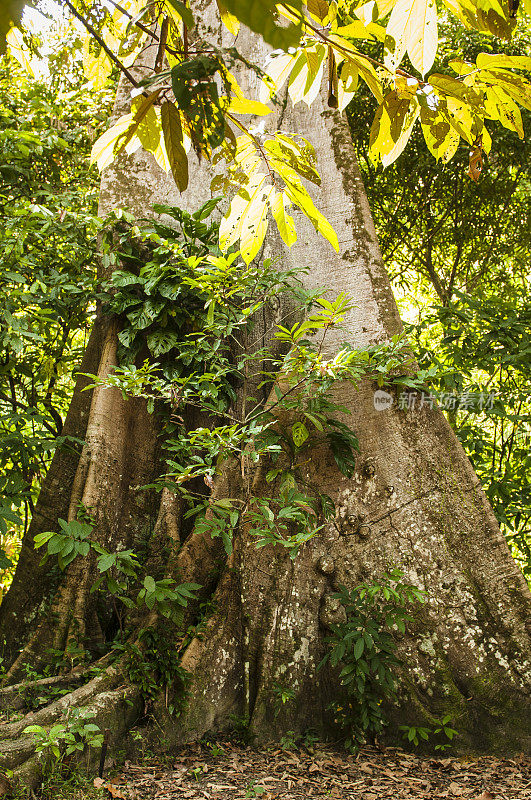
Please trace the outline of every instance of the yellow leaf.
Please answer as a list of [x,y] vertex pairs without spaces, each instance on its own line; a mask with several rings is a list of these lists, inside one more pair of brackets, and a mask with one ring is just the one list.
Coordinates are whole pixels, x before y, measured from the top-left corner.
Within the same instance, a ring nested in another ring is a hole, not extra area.
[[360,55],[350,55],[348,61],[356,65],[360,76],[364,80],[379,104],[383,101],[383,91],[381,81],[373,66],[365,59]]
[[[144,119],[148,114],[163,88],[161,87],[145,97],[141,96],[134,99],[131,105],[132,113],[132,119],[129,127],[124,132],[117,142],[116,152],[126,147],[136,135],[140,139],[139,129]],[[145,141],[149,141],[148,133],[144,132]]]
[[150,106],[138,126],[136,133],[144,149],[154,154],[158,149],[160,145],[161,135],[162,131],[160,121],[153,106]]
[[504,92],[499,86],[493,86],[486,89],[487,100],[486,107],[488,115],[500,121],[504,127],[517,132],[520,139],[524,139],[524,134],[521,114],[519,108],[509,95]]
[[181,193],[187,188],[188,182],[188,162],[186,153],[183,144],[183,133],[180,113],[173,103],[169,102],[164,102],[161,107],[161,118],[164,141],[171,170],[176,184]]
[[445,163],[451,159],[457,150],[460,140],[460,136],[450,124],[436,111],[423,107],[421,107],[420,116],[423,134],[428,148],[432,154],[437,160],[441,159]]
[[453,59],[448,62],[450,67],[456,72],[461,75],[464,75],[475,71],[476,69],[475,65],[469,62],[467,62],[459,58]]
[[325,0],[307,0],[306,4],[309,15],[315,20],[322,23],[326,20],[329,12],[329,3]]
[[291,202],[299,207],[312,223],[318,232],[331,243],[336,252],[339,252],[339,246],[337,235],[332,226],[319,210],[315,206],[309,194],[298,177],[293,171],[288,174],[283,172],[283,176],[285,183],[285,193],[287,197]]
[[505,67],[519,69],[531,70],[531,57],[521,56],[513,56],[502,54],[495,54],[481,53],[477,57],[476,62],[477,68],[496,69],[494,68]]
[[380,0],[376,3],[375,0],[368,0],[370,1],[353,9],[352,12],[367,25],[368,25],[374,21],[385,18],[389,13],[397,0]]
[[420,106],[416,104],[409,108],[404,121],[404,127],[399,137],[393,147],[389,152],[382,155],[381,160],[384,167],[385,168],[392,164],[401,154],[405,148],[408,142],[420,112]]
[[512,97],[513,100],[527,109],[531,111],[531,84],[524,76],[501,69],[488,71],[482,70],[480,74],[481,79],[484,83],[497,85],[505,92]]
[[26,72],[35,77],[35,74],[31,62],[31,53],[25,44],[23,35],[17,27],[12,27],[5,37],[8,45],[10,54],[17,60]]
[[269,204],[280,234],[285,244],[290,248],[297,239],[297,235],[293,218],[287,213],[286,204],[286,199],[282,193],[277,191],[272,187],[269,197]]
[[112,62],[102,48],[95,54],[91,51],[95,45],[94,41],[89,37],[84,40],[83,47],[83,65],[85,75],[92,85],[95,90],[102,89],[106,84],[108,78],[112,70]]
[[398,67],[407,51],[413,66],[423,75],[430,69],[434,61],[438,46],[437,13],[435,0],[398,0],[392,11],[386,30],[386,35],[395,41],[392,52],[386,54],[385,63],[388,68],[394,71]]
[[338,110],[342,111],[345,109],[357,90],[359,71],[356,65],[350,61],[345,61],[341,73],[341,77],[338,83]]
[[377,110],[371,128],[369,142],[369,155],[375,164],[384,155],[390,154],[397,143],[401,134],[405,118],[410,106],[410,98],[400,98],[395,90],[388,93]]
[[338,27],[335,33],[338,37],[368,39],[372,38],[369,33],[366,26],[363,21],[357,20],[345,26]]
[[271,113],[271,109],[267,106],[259,101],[255,101],[244,98],[232,97],[229,104],[227,111],[234,114],[246,114],[264,116]]
[[242,221],[250,204],[261,189],[266,179],[266,175],[259,173],[255,173],[232,200],[229,210],[220,223],[219,236],[220,247],[224,252],[236,242],[240,238]]
[[441,112],[450,124],[469,144],[473,145],[483,128],[484,123],[482,118],[472,113],[470,106],[466,103],[454,97],[448,96],[446,102],[446,108],[441,106]]
[[226,7],[221,1],[222,0],[217,0],[217,4],[221,19],[223,23],[229,31],[229,32],[235,36],[238,34],[240,25],[238,18],[229,12]]
[[277,94],[287,79],[297,59],[299,54],[284,53],[271,59],[265,70],[266,73],[269,77],[272,84],[271,89],[266,80],[262,82],[260,90],[260,102],[266,102],[270,99],[272,94]]
[[116,123],[98,138],[94,144],[91,151],[91,164],[96,162],[99,170],[101,171],[113,161],[115,153],[115,146],[118,140],[130,126],[132,121],[132,114],[128,114],[119,118]]
[[271,187],[262,187],[255,195],[249,204],[242,218],[240,236],[240,251],[245,262],[249,264],[258,253],[262,245],[267,231],[268,221],[266,218],[268,205],[268,198]]
[[319,44],[311,48],[306,48],[301,52],[292,69],[290,78],[288,91],[291,99],[294,105],[300,101],[304,101],[309,107],[315,99],[321,87],[322,78],[325,55],[327,51],[325,46]]
[[492,139],[488,130],[486,126],[484,126],[481,136],[482,142],[482,147],[486,154],[490,153],[491,148],[492,144]]

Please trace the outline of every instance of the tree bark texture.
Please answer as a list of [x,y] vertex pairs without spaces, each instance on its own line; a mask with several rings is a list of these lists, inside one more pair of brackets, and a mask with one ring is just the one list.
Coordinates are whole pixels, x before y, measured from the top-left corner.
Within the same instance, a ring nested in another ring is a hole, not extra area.
[[[230,727],[231,715],[248,717],[252,731],[265,740],[283,731],[328,730],[327,706],[337,693],[337,676],[330,669],[316,670],[326,650],[322,640],[330,624],[344,618],[344,610],[331,595],[341,583],[349,588],[394,566],[401,568],[407,579],[426,591],[429,598],[398,645],[403,664],[399,705],[388,710],[393,721],[420,725],[450,713],[462,749],[506,752],[523,750],[531,743],[529,691],[531,680],[529,657],[531,597],[467,457],[441,411],[417,400],[414,410],[399,410],[397,399],[383,411],[374,407],[374,383],[367,381],[358,387],[342,384],[336,398],[352,412],[348,422],[359,438],[360,452],[352,479],[341,476],[326,445],[312,451],[307,477],[336,502],[336,518],[302,548],[295,562],[280,548],[257,549],[248,531],[240,530],[233,553],[216,583],[212,583],[212,563],[220,554],[216,543],[192,532],[178,550],[182,533],[179,504],[165,491],[157,515],[154,495],[135,491],[160,471],[156,423],[139,400],[123,400],[117,390],[101,387],[93,393],[89,410],[75,411],[80,402],[77,390],[72,403],[78,431],[86,417],[85,447],[74,472],[58,452],[44,486],[30,537],[68,511],[73,516],[78,499],[96,512],[98,537],[107,546],[133,546],[139,525],[178,542],[167,573],[179,580],[211,581],[216,609],[200,638],[194,638],[183,655],[182,666],[192,673],[189,701],[179,718],[169,717],[162,702],[156,708],[168,741],[189,741],[209,731]],[[321,287],[332,298],[345,291],[355,303],[340,331],[333,331],[325,342],[330,354],[345,341],[362,348],[388,339],[402,328],[381,255],[345,118],[318,98],[310,110],[285,103],[267,126],[304,135],[315,146],[323,187],[312,192],[315,203],[335,227],[341,247],[338,255],[296,210],[298,241],[288,252],[271,227],[261,257],[279,257],[283,266],[310,266],[305,288]],[[139,218],[151,215],[153,203],[166,203],[193,211],[210,197],[210,168],[191,157],[190,186],[182,196],[149,154],[139,152],[108,167],[102,178],[101,214],[122,206]],[[58,622],[53,631],[45,615],[11,670],[11,681],[20,680],[23,663],[44,655],[46,645],[64,646],[72,634],[98,638],[98,621],[88,593],[95,566],[88,563],[69,570],[50,603]],[[19,622],[21,597],[33,617],[52,593],[47,572],[29,592],[27,581],[37,561],[28,538],[13,587],[1,611],[3,625],[13,619],[12,649],[26,630]],[[100,375],[116,364],[116,329],[108,324],[98,345]],[[234,43],[246,57],[261,64],[266,51],[253,35],[242,31]],[[228,466],[214,490],[218,496],[235,496],[239,471]],[[296,697],[275,715],[273,684],[294,688]],[[260,467],[254,478],[257,495],[270,491]],[[233,45],[233,36],[215,33],[218,42]],[[117,99],[117,112],[124,101],[123,85]]]

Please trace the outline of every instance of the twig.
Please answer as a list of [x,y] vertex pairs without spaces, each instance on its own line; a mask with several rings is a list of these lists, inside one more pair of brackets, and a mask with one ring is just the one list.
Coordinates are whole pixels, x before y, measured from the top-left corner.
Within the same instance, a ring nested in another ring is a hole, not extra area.
[[114,54],[94,28],[76,9],[68,0],[63,0],[64,3],[71,12],[83,25],[104,51],[112,62],[120,69],[125,76],[132,84],[136,88],[139,84],[130,72]]
[[144,32],[157,41],[159,41],[159,38],[156,33],[148,28],[138,21],[134,21],[134,17],[124,8],[113,0],[108,0],[112,5],[132,22],[134,22],[134,25]]

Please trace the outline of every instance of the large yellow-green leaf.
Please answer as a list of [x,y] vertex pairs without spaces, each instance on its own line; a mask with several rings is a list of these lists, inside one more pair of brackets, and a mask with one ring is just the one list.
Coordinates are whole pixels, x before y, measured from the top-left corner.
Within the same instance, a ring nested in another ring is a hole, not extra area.
[[311,48],[305,48],[300,54],[294,65],[290,75],[288,92],[294,105],[302,100],[309,106],[315,99],[320,89],[322,78],[324,61],[327,51],[325,46],[319,44]]
[[461,81],[450,76],[434,73],[429,76],[429,83],[445,95],[452,96],[471,106],[479,106],[481,102],[481,98],[477,91],[468,86]]
[[317,231],[330,242],[335,250],[339,253],[339,245],[336,233],[329,222],[315,206],[310,196],[295,172],[288,175],[284,173],[285,189],[285,194],[291,202],[299,207],[312,223]]
[[286,206],[286,199],[283,193],[277,191],[272,187],[269,197],[269,204],[280,234],[285,244],[290,247],[296,242],[297,236],[294,222],[292,217],[288,214]]
[[244,219],[250,204],[261,190],[266,180],[266,175],[261,173],[255,173],[245,185],[240,190],[232,200],[229,210],[220,223],[219,236],[220,248],[225,251],[235,243],[240,238],[242,225]]
[[306,0],[306,5],[308,13],[314,20],[324,24],[327,19],[330,5],[326,0]]
[[356,92],[358,84],[359,72],[358,67],[349,60],[344,62],[341,72],[341,77],[338,83],[338,110],[343,112]]
[[101,171],[113,161],[115,156],[115,149],[117,142],[129,128],[132,122],[132,114],[127,114],[119,118],[116,123],[99,137],[93,145],[91,152],[91,163],[97,163],[98,169]]
[[228,11],[226,6],[221,0],[217,0],[217,4],[221,19],[223,23],[229,31],[231,33],[236,36],[239,31],[240,24],[238,19]]
[[161,107],[161,119],[165,145],[171,170],[176,184],[180,192],[184,191],[187,187],[188,183],[188,159],[183,144],[183,133],[180,113],[173,103],[169,102],[164,102]]
[[155,111],[155,108],[151,105],[140,122],[136,131],[136,135],[139,139],[144,149],[154,154],[158,149],[160,145],[162,130],[160,120]]
[[[150,112],[162,89],[158,88],[153,92],[146,96],[140,96],[134,99],[131,105],[132,117],[130,125],[117,142],[117,152],[127,146],[135,136],[140,140],[139,129],[145,118]],[[151,140],[147,131],[144,131],[144,138],[147,142]],[[159,131],[159,139],[160,137],[160,129]]]
[[501,67],[505,67],[509,68],[531,70],[531,57],[521,56],[513,56],[502,54],[497,54],[481,53],[477,56],[476,63],[477,67],[480,68],[495,69]]
[[386,30],[386,35],[394,41],[394,46],[386,56],[385,60],[386,66],[393,70],[398,67],[407,51],[413,67],[423,75],[431,68],[436,55],[438,43],[437,16],[435,0],[399,0],[394,6]]
[[446,104],[441,104],[440,113],[457,133],[472,146],[483,129],[484,123],[482,117],[472,113],[471,107],[464,102],[454,97],[449,96],[446,100]]
[[94,40],[87,36],[83,44],[83,65],[86,78],[91,82],[94,89],[97,90],[101,89],[105,86],[112,71],[113,64],[106,53]]
[[360,55],[349,55],[348,61],[357,67],[359,75],[365,82],[379,104],[383,101],[383,92],[382,83],[372,64],[365,59]]
[[400,97],[395,90],[388,93],[377,110],[371,128],[369,142],[369,153],[374,163],[378,162],[384,155],[390,154],[400,138],[405,119],[410,107],[410,97]]
[[268,186],[260,189],[254,196],[252,200],[249,204],[242,218],[240,233],[240,251],[245,262],[249,264],[258,253],[263,243],[268,227],[267,213],[268,207],[268,199],[269,193],[272,187]]
[[320,186],[321,179],[316,167],[315,152],[309,143],[304,140],[297,142],[294,137],[277,132],[274,139],[270,139],[264,143],[264,149],[269,156],[269,163],[282,177],[285,170],[293,170],[306,179]]
[[260,88],[260,102],[266,102],[270,99],[271,95],[278,93],[289,76],[298,58],[298,54],[288,53],[284,53],[271,59],[264,70],[269,77],[269,81],[263,81]]
[[24,38],[20,29],[16,27],[12,27],[8,32],[6,38],[9,48],[9,52],[20,64],[27,73],[34,76],[34,73],[31,61],[31,53],[24,41]]
[[356,15],[359,19],[363,20],[366,25],[368,25],[373,21],[380,19],[384,19],[390,12],[395,4],[396,0],[378,0],[378,3],[373,0],[369,0],[369,1],[352,9],[352,13]]
[[382,154],[381,159],[384,168],[389,166],[399,157],[406,147],[420,112],[420,106],[416,103],[410,104],[403,121],[403,127],[399,136],[391,150],[387,153]]
[[521,115],[519,108],[509,95],[502,90],[498,85],[487,88],[486,93],[487,97],[486,108],[488,114],[491,118],[499,120],[503,126],[516,132],[521,140],[524,138],[524,133]]
[[226,111],[235,114],[243,114],[264,116],[271,113],[271,109],[262,102],[250,100],[245,98],[232,97]]
[[429,150],[437,160],[441,160],[445,163],[453,157],[459,145],[460,139],[460,135],[439,112],[423,106],[420,112],[420,118],[424,137]]
[[531,84],[524,76],[501,69],[491,70],[487,71],[482,69],[479,75],[479,79],[483,82],[489,85],[497,85],[505,92],[516,102],[531,111]]

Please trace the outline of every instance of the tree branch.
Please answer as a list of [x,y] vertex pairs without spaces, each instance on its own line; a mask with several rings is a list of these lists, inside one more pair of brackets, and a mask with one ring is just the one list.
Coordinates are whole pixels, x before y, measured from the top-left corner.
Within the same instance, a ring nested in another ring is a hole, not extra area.
[[94,28],[75,8],[69,0],[63,0],[64,3],[75,17],[79,20],[104,51],[112,62],[118,67],[135,88],[139,85],[138,83],[131,73],[114,54]]

